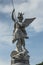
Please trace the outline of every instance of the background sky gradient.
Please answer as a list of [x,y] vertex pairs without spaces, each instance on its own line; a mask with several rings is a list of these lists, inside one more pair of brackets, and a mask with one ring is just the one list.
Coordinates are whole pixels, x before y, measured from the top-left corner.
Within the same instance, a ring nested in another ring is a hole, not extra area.
[[[28,27],[26,28],[28,36],[30,37],[28,38],[30,39],[26,40],[26,48],[28,49],[30,57],[30,65],[34,65],[43,61],[43,0],[14,0],[14,5],[16,12],[16,16],[18,12],[23,12],[24,14],[24,19],[27,18],[29,18],[36,17],[36,21],[35,19],[32,24]],[[11,51],[15,49],[16,48],[16,44],[13,45],[12,42],[13,26],[13,24],[14,24],[11,18],[11,14],[13,9],[12,4],[12,0],[0,0],[0,65],[10,65],[11,60],[10,62],[11,59],[10,56]]]

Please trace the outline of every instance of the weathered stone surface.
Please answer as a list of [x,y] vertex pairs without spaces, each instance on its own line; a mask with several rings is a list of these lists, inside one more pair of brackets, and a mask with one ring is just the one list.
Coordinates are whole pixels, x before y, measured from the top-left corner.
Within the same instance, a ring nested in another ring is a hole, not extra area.
[[29,64],[29,60],[30,56],[29,55],[25,56],[21,56],[23,55],[19,56],[15,56],[12,58],[11,56],[11,65],[13,64],[20,63]]
[[30,65],[30,64],[18,63],[14,64],[11,65]]
[[29,59],[31,57],[27,54],[29,53],[23,52],[12,51],[11,54],[11,65],[13,64],[20,63],[29,64]]

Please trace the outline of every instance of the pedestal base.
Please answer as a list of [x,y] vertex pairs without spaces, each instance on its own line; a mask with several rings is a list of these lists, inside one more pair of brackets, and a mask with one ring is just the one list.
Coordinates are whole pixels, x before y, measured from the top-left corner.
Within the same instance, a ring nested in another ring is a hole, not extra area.
[[27,54],[23,53],[16,53],[16,55],[14,50],[11,54],[11,65],[23,65],[21,64],[26,65],[30,65],[29,63],[29,59],[31,57]]
[[30,64],[18,63],[14,64],[11,65],[30,65]]
[[20,63],[29,64],[29,60],[17,59],[11,59],[11,65],[13,64]]

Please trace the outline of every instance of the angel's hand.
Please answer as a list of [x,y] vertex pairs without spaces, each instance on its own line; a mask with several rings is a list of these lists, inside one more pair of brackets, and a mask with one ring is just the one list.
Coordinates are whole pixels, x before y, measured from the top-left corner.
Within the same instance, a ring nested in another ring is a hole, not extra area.
[[15,12],[15,9],[13,9],[13,12]]

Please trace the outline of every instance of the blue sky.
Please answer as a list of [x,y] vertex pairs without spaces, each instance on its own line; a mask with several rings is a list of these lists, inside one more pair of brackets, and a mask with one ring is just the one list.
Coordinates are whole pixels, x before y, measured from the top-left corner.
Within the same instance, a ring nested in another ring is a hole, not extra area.
[[[30,39],[26,40],[26,48],[28,49],[30,57],[30,64],[33,65],[34,65],[43,61],[43,0],[14,0],[15,3],[14,4],[16,11],[16,16],[19,11],[22,12],[24,12],[24,18],[29,18],[36,17],[36,21],[35,19],[32,24],[28,27],[26,28],[28,36],[30,37],[28,38]],[[11,14],[13,9],[11,0],[0,0],[0,65],[9,65],[10,63],[10,59],[11,61],[10,55],[11,51],[15,49],[16,48],[16,44],[13,45],[12,42],[13,26],[13,24],[14,24],[11,18]]]

